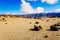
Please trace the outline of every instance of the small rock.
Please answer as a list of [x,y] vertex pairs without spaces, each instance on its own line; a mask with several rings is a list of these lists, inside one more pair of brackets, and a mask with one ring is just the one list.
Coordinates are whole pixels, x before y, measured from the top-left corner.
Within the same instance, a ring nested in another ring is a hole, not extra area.
[[31,25],[31,22],[30,23]]
[[48,36],[46,34],[44,38],[48,38]]
[[39,24],[39,22],[35,22],[35,24]]
[[7,24],[6,22],[5,24]]
[[43,29],[41,28],[43,27],[39,26],[40,29]]
[[36,19],[36,17],[33,18]]
[[48,22],[50,20],[48,19],[46,22]]

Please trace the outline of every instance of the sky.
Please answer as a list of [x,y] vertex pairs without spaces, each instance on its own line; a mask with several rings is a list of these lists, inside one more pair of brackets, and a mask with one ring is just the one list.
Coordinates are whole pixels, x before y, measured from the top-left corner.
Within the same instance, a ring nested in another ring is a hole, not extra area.
[[51,12],[49,13],[54,12],[60,12],[60,0],[0,0],[0,14],[29,14],[40,13],[44,13]]

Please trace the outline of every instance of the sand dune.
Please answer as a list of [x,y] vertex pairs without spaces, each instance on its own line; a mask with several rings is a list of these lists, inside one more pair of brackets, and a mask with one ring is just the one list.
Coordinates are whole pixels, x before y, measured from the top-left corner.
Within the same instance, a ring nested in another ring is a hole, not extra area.
[[[60,40],[60,30],[58,31],[49,31],[51,25],[56,24],[54,23],[60,22],[60,18],[46,18],[38,19],[30,18],[32,19],[26,18],[21,18],[23,17],[17,18],[13,18],[7,17],[9,18],[5,18],[4,21],[1,17],[0,20],[0,40]],[[28,29],[34,28],[34,25],[38,25],[37,26],[39,25],[43,28],[41,30],[37,31],[32,31]],[[40,22],[38,24],[34,23],[36,22]]]

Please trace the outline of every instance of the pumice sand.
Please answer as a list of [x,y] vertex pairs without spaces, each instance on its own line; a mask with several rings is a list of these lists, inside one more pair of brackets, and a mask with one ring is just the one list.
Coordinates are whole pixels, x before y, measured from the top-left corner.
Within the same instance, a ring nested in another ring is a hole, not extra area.
[[[60,18],[47,18],[47,17],[40,19],[28,18],[16,17],[12,16],[14,17],[10,17],[8,16],[7,18],[2,16],[1,18],[0,16],[0,40],[60,40],[60,29],[57,31],[53,31],[54,29],[54,27],[51,31],[50,29],[51,25],[52,25],[56,24],[60,22]],[[35,31],[36,29],[34,29],[34,27],[35,24],[37,26],[39,30]],[[35,30],[33,30],[33,31],[29,29],[33,29]],[[40,29],[39,27],[40,25]],[[6,21],[5,22],[5,20],[6,20]],[[42,20],[43,20],[43,21],[42,22]],[[55,25],[55,27],[56,27],[56,26]],[[60,27],[60,26],[59,25],[59,27]]]

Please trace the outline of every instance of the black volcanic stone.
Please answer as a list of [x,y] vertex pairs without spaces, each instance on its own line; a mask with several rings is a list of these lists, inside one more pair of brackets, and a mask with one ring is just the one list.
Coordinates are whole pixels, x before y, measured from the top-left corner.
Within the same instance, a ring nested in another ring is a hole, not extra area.
[[35,24],[33,29],[29,29],[33,31],[38,31],[42,29],[42,27],[41,26],[37,26]]
[[39,26],[40,29],[43,29],[41,28],[43,27]]
[[36,19],[36,17],[33,18]]
[[58,31],[59,30],[57,26],[52,25],[51,27],[50,25],[50,30],[53,31]]
[[48,38],[48,36],[46,34],[44,38]]
[[6,22],[5,24],[7,24]]
[[2,18],[2,20],[5,20],[5,18]]
[[35,22],[35,24],[39,24],[39,22]]

